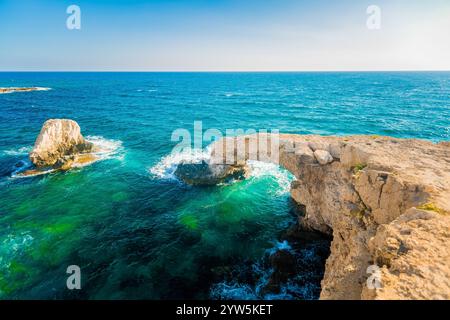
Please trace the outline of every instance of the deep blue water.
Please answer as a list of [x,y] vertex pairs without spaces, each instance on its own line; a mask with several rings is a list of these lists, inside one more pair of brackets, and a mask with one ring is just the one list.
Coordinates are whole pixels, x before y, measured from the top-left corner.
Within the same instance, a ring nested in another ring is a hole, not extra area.
[[[438,141],[450,139],[450,72],[375,73],[0,73],[0,87],[48,86],[49,91],[21,92],[0,95],[0,298],[153,298],[316,298],[320,290],[320,267],[316,274],[303,265],[304,279],[286,287],[277,295],[261,295],[259,288],[265,276],[264,257],[275,247],[290,247],[289,243],[279,243],[280,235],[294,220],[288,191],[292,175],[271,165],[254,164],[253,176],[248,180],[207,188],[189,187],[172,178],[173,169],[183,156],[169,155],[176,142],[171,142],[171,133],[178,128],[193,130],[194,121],[202,121],[204,129],[279,129],[282,133],[319,134],[371,134]],[[76,170],[28,178],[14,178],[14,165],[25,160],[44,121],[50,118],[71,118],[79,123],[85,136],[110,148],[111,152],[104,160]],[[84,288],[80,291],[68,291],[65,286],[67,265],[79,265],[82,270]],[[309,265],[323,265],[323,257],[315,261],[314,254],[323,255],[321,244],[312,243],[296,253],[299,260],[313,259]],[[243,270],[253,270],[253,275],[245,277],[237,275]]]

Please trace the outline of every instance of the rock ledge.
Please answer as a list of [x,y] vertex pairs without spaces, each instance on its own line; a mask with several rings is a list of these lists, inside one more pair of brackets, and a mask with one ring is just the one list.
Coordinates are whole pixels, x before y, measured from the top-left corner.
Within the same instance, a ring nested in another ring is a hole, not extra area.
[[[450,299],[450,196],[450,142],[444,142],[436,144],[428,141],[377,136],[351,136],[343,137],[307,135],[281,135],[274,138],[270,134],[221,139],[213,144],[211,157],[219,164],[224,154],[233,155],[241,154],[242,150],[236,150],[237,146],[245,147],[245,159],[235,158],[236,162],[249,159],[275,162],[273,158],[262,157],[259,150],[252,149],[246,144],[256,138],[259,142],[273,139],[279,142],[279,158],[276,162],[293,173],[298,179],[291,184],[291,197],[305,209],[305,216],[300,218],[302,227],[332,235],[331,254],[327,260],[325,273],[322,285],[321,299]],[[379,269],[381,287],[374,288],[367,284],[373,268]],[[226,146],[234,146],[234,150],[226,150]]]

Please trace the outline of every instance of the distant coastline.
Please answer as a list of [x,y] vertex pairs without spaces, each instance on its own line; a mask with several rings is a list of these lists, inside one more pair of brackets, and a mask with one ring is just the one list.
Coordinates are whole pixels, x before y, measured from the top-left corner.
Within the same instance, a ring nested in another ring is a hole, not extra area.
[[0,70],[0,73],[73,73],[176,73],[219,73],[294,73],[292,74],[299,73],[351,73],[446,73],[450,72],[450,69],[446,70],[445,69],[439,70],[435,69],[427,70],[416,70],[412,69],[398,70],[342,70],[339,69],[335,70],[224,70],[216,69],[218,70],[211,69],[213,70]]
[[51,90],[51,88],[41,87],[0,87],[0,94],[4,94],[16,92],[21,92],[40,91],[46,91]]

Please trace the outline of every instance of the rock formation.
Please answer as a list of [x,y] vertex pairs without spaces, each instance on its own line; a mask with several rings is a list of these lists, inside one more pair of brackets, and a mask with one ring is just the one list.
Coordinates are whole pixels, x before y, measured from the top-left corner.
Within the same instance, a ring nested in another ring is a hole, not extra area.
[[[261,157],[260,150],[247,145],[253,139],[262,140],[273,139],[271,135],[244,136],[245,143],[238,143],[235,138],[228,138],[215,142],[212,149],[212,157],[215,163],[223,162],[225,153],[234,156],[236,162],[249,159],[276,162],[293,173],[297,179],[291,184],[291,196],[305,211],[305,215],[299,219],[304,228],[332,235],[331,254],[327,260],[325,274],[322,284],[321,299],[450,299],[450,171],[450,145],[447,141],[437,144],[427,141],[374,136],[327,137],[310,135],[281,135],[277,137],[279,157]],[[374,267],[381,286],[373,287],[367,283]],[[245,159],[237,158],[237,146],[245,149]],[[231,150],[226,150],[227,146],[232,146]]]
[[214,185],[232,179],[243,179],[247,174],[248,170],[246,166],[238,165],[216,164],[209,164],[204,161],[200,163],[180,163],[177,167],[175,174],[181,180],[188,184],[195,185]]
[[93,150],[93,144],[85,140],[81,134],[79,125],[75,121],[66,119],[50,119],[45,122],[35,143],[34,147],[29,156],[32,163],[38,168],[47,167],[59,168],[64,170],[70,168],[72,163],[76,161],[76,156],[89,153]]
[[8,88],[0,88],[0,94],[3,94],[17,92],[22,92],[39,91],[46,91],[50,90],[49,88],[37,87],[10,87]]

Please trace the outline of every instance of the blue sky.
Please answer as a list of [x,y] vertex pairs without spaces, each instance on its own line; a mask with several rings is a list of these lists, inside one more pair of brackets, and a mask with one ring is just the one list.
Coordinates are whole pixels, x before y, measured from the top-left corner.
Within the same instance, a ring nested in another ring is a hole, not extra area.
[[[85,1],[41,0],[0,0],[0,70],[61,70],[202,71],[253,71],[372,70],[450,70],[450,0],[317,0],[313,1],[293,0],[167,0],[161,1],[120,0],[116,1],[96,0]],[[76,3],[81,9],[81,30],[67,30],[66,25],[66,7]],[[381,30],[368,30],[366,8],[373,3],[381,8]]]

